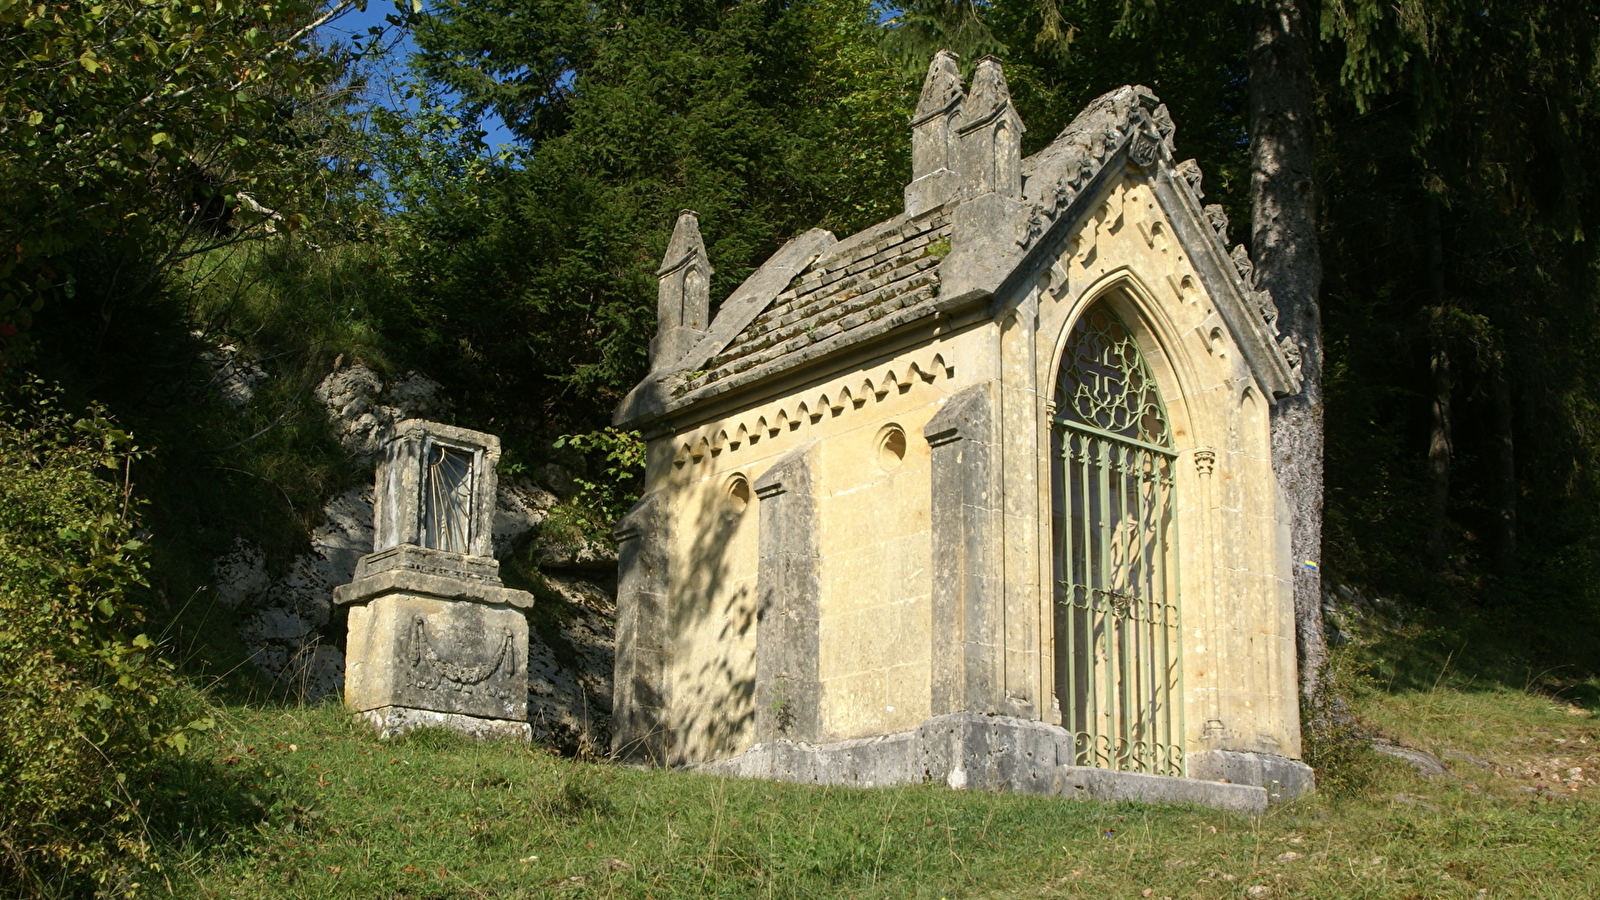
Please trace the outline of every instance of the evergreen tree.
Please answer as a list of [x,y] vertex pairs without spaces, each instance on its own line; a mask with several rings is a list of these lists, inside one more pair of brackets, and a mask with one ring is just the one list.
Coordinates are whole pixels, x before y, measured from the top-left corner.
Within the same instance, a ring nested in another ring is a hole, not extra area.
[[421,73],[459,94],[468,110],[490,110],[504,119],[523,145],[515,163],[496,167],[469,195],[408,210],[400,216],[396,246],[409,290],[384,325],[420,351],[425,368],[465,388],[465,403],[527,434],[596,427],[645,369],[645,348],[653,330],[654,270],[679,209],[698,210],[714,268],[713,296],[725,296],[785,239],[817,225],[846,233],[892,214],[909,167],[905,129],[913,88],[879,49],[870,5],[859,0],[732,3],[563,4],[549,0],[495,0],[442,8],[417,20]]

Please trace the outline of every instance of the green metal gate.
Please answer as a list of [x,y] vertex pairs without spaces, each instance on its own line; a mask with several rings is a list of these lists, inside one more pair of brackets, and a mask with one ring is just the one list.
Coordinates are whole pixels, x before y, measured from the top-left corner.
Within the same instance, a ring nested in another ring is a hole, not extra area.
[[1177,599],[1174,470],[1176,460],[1162,398],[1132,334],[1110,309],[1099,303],[1081,316],[1069,339],[1058,380],[1052,437],[1055,564],[1055,689],[1064,727],[1075,735],[1075,764],[1162,775],[1182,775],[1181,632]]

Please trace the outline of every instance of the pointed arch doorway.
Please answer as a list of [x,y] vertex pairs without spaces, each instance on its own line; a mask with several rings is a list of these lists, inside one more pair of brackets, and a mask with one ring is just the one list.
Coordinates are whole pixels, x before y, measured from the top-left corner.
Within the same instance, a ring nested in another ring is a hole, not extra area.
[[1161,775],[1183,776],[1181,655],[1176,563],[1175,456],[1167,409],[1133,333],[1103,300],[1081,314],[1069,335],[1059,367],[1051,432],[1054,578],[1055,695],[1061,711],[1061,725],[1074,735],[1074,764]]

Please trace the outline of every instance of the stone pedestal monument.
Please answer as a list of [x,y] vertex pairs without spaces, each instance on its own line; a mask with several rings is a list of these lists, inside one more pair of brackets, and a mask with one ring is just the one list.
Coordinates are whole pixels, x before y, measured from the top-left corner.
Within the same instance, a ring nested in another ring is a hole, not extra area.
[[523,611],[532,606],[532,595],[502,586],[491,546],[499,442],[496,436],[421,420],[403,421],[388,446],[376,478],[374,552],[360,559],[352,583],[335,589],[334,603],[349,606],[345,702],[387,738],[423,726],[448,727],[474,736],[530,739],[527,710],[528,625]]

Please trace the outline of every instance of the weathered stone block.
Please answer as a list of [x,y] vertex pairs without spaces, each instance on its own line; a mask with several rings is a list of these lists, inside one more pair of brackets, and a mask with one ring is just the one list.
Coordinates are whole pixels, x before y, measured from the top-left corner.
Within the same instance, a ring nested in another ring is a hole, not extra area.
[[613,752],[622,759],[664,762],[665,738],[661,717],[665,694],[664,650],[663,646],[670,539],[670,518],[659,497],[652,493],[643,497],[615,527],[619,560],[613,713]]
[[962,712],[931,718],[916,728],[917,767],[930,780],[938,779],[953,788],[1045,795],[1051,793],[1057,766],[1066,755],[1061,746],[1070,738],[1063,729],[1035,721]]
[[951,238],[951,251],[941,267],[940,307],[958,305],[995,294],[1023,257],[1026,222],[1026,207],[1018,200],[992,191],[963,201],[955,210]]
[[[1267,786],[1152,775],[1062,764],[1070,755],[1071,736],[1058,726],[1012,717],[957,713],[930,718],[913,730],[877,737],[820,744],[781,740],[757,744],[737,756],[696,767],[701,771],[727,776],[819,784],[867,787],[924,782],[944,783],[952,788],[1006,792],[1084,800],[1197,805],[1258,816],[1281,797]],[[1288,766],[1261,759],[1252,761],[1260,774],[1303,765],[1283,759]],[[1242,766],[1234,773],[1246,778],[1250,771]]]
[[[532,595],[503,587],[492,550],[499,442],[496,436],[421,420],[402,422],[377,474],[374,551],[357,561],[352,583],[334,588],[333,602],[349,606],[345,680],[345,705],[366,714],[382,735],[434,723],[472,733],[526,734],[528,626],[522,610],[532,606]],[[512,722],[521,728],[472,724],[480,719]]]
[[1221,750],[1194,751],[1187,756],[1186,765],[1191,778],[1215,782],[1230,782],[1237,785],[1257,785],[1264,789],[1272,803],[1290,802],[1314,790],[1315,772],[1303,762],[1278,755]]
[[992,390],[988,383],[970,386],[951,398],[923,429],[931,450],[931,509],[933,650],[932,665],[932,711],[937,714],[965,711],[985,713],[999,710],[999,669],[1001,597],[1001,503]]
[[797,740],[815,740],[821,729],[819,666],[819,584],[816,515],[810,445],[795,450],[770,468],[754,485],[760,516],[758,577],[758,614],[755,693],[757,741],[785,737]]
[[1268,790],[1254,785],[1222,783],[1202,780],[1123,772],[1080,766],[1061,766],[1057,770],[1051,794],[1065,798],[1109,802],[1131,802],[1169,804],[1191,804],[1252,815],[1262,815],[1268,806]]
[[383,707],[361,712],[358,717],[372,726],[381,739],[390,739],[420,728],[446,728],[480,740],[507,739],[523,742],[531,741],[532,730],[528,722],[493,719],[401,707]]
[[526,719],[528,625],[522,611],[511,607],[469,603],[404,593],[390,593],[350,609],[347,649],[346,705],[360,712],[393,706],[483,718],[522,721]]

